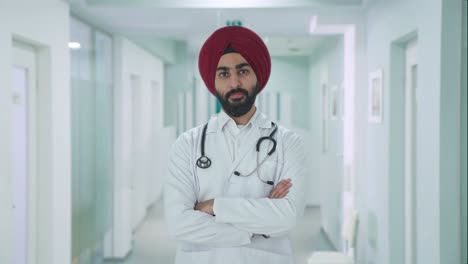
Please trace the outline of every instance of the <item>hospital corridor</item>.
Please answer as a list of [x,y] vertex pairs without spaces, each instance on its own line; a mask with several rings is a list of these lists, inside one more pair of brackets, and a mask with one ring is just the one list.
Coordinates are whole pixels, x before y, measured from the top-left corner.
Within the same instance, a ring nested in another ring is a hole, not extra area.
[[9,0],[0,0],[0,264],[321,264],[468,264],[467,225],[467,0]]

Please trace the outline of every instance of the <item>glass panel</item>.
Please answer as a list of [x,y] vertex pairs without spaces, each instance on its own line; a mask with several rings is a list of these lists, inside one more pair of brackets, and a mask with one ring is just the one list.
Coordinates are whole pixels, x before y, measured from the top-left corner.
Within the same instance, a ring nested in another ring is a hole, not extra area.
[[112,174],[113,162],[113,132],[112,55],[112,38],[103,33],[98,32],[79,20],[72,18],[70,25],[71,41],[80,43],[80,49],[70,49],[71,56],[72,150],[72,260],[82,264],[94,263],[102,258],[102,252],[98,252],[97,248],[102,248],[105,233],[111,231],[112,224],[113,192],[113,178]]
[[95,32],[95,76],[96,78],[94,90],[95,89],[95,134],[96,142],[95,146],[96,156],[95,179],[96,189],[96,236],[98,240],[102,241],[105,233],[110,231],[112,225],[113,191],[113,159],[113,95],[113,78],[112,71],[113,67],[112,54],[112,38],[109,36],[100,32]]

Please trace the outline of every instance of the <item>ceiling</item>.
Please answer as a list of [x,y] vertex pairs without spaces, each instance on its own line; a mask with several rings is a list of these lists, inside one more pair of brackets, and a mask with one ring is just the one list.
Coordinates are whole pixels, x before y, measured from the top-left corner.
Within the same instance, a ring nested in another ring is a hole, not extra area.
[[112,33],[122,34],[151,52],[157,52],[157,44],[153,48],[151,43],[160,40],[186,42],[189,52],[197,53],[204,40],[216,29],[226,25],[227,21],[241,21],[242,25],[250,28],[257,32],[264,40],[273,56],[308,56],[312,54],[329,39],[337,36],[310,35],[310,24],[313,16],[331,16],[338,17],[342,15],[361,14],[369,4],[371,0],[202,0],[68,0],[73,14]]

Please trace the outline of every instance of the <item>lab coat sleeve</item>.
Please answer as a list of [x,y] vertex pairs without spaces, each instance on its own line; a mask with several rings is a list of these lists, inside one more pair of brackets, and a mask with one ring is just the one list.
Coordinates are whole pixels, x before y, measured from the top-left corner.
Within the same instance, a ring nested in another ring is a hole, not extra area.
[[305,160],[302,137],[292,132],[287,132],[284,136],[284,160],[283,169],[280,175],[280,179],[285,179],[290,178],[292,182],[292,186],[286,198],[278,199],[260,198],[256,199],[242,198],[227,198],[223,197],[215,198],[214,205],[214,211],[217,223],[229,223],[242,230],[257,234],[264,234],[274,236],[283,235],[295,226],[297,218],[303,214],[304,206],[304,194]]
[[250,243],[251,233],[241,230],[228,223],[216,223],[214,217],[208,214],[193,209],[196,201],[195,183],[191,168],[190,159],[192,144],[190,144],[190,138],[184,133],[176,142],[172,147],[169,158],[168,173],[164,188],[164,204],[166,221],[168,225],[170,234],[177,240],[213,247],[229,247],[245,245]]

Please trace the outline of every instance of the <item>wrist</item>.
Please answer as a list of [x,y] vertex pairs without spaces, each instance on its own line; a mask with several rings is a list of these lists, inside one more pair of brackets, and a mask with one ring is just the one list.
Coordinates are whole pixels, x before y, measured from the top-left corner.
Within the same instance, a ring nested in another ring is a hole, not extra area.
[[216,203],[216,199],[212,199],[211,202],[211,211],[213,216],[216,216],[216,211],[215,207]]

